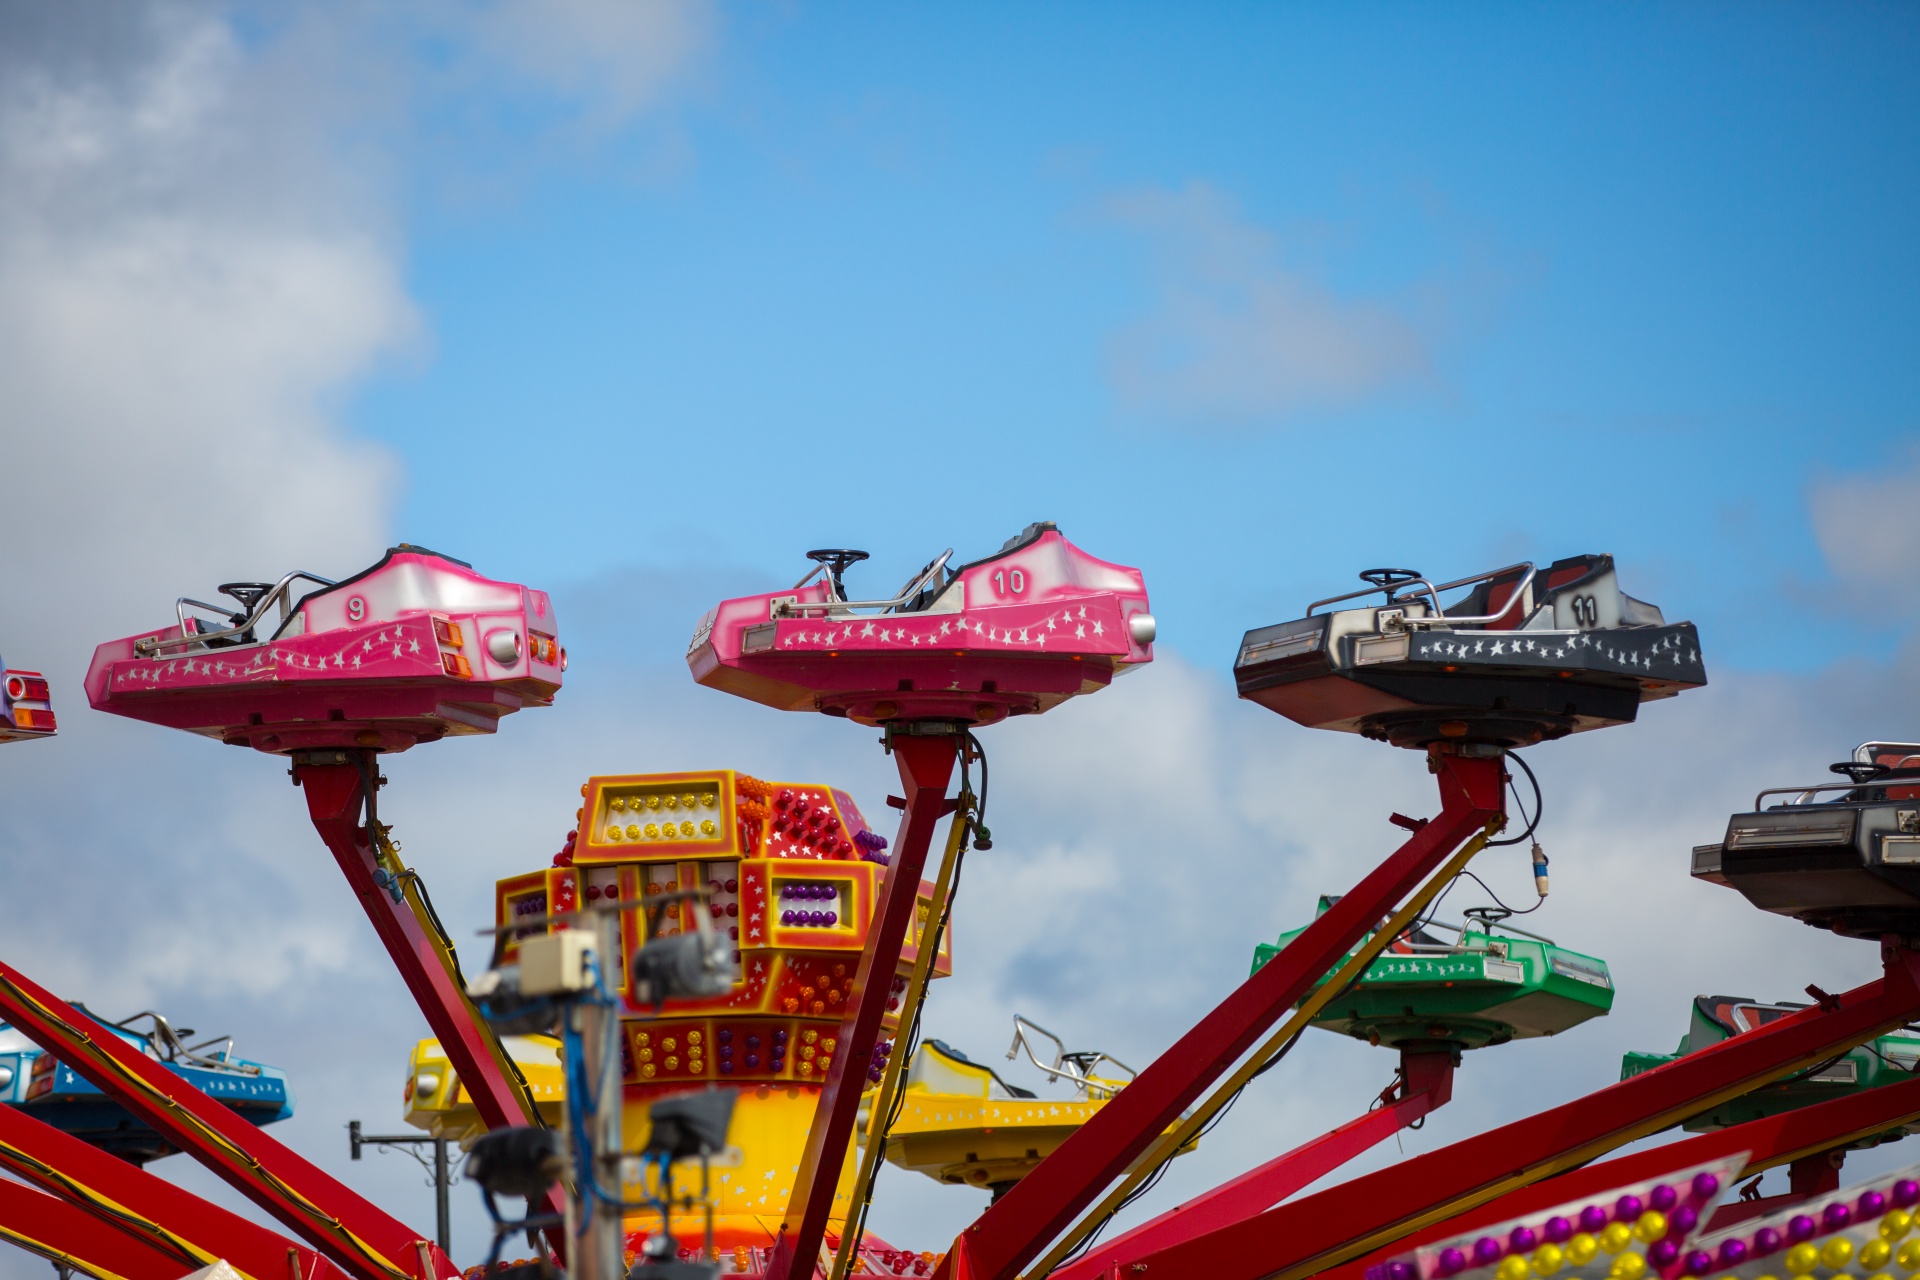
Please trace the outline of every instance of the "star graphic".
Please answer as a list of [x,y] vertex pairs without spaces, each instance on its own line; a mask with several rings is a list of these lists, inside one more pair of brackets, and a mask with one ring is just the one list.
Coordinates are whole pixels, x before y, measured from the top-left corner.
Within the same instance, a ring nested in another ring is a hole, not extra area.
[[1491,652],[1491,656],[1501,656],[1504,652],[1504,646],[1501,642],[1496,641],[1493,646]]
[[1096,619],[1093,624],[1093,628],[1095,636],[1100,636],[1104,634],[1104,624]]
[[408,653],[419,653],[419,643],[417,638],[410,638],[408,646]]
[[1084,639],[1086,636],[1086,627],[1082,624],[1076,624],[1075,631],[1076,638]]
[[356,670],[360,668],[362,664],[361,656],[356,654],[353,659],[352,665]]
[[402,646],[396,643],[393,647],[392,652],[392,657],[396,659],[402,657]]

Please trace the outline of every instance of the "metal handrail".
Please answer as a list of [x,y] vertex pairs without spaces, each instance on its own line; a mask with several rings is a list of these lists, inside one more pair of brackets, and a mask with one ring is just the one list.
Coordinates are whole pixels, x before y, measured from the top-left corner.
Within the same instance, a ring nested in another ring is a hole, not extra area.
[[[206,1069],[258,1076],[263,1074],[261,1067],[231,1061],[231,1039],[217,1036],[192,1048],[187,1047],[165,1017],[148,1009],[110,1025],[132,1032],[130,1024],[142,1018],[151,1019],[155,1029],[144,1037],[155,1047],[156,1054],[164,1051],[166,1061],[170,1063],[183,1061]],[[225,1039],[229,1046],[227,1058],[214,1058],[199,1054],[194,1050]]]
[[[1415,578],[1403,582],[1377,586],[1311,603],[1306,611],[1309,617],[1320,606],[1381,592],[1386,593],[1388,606],[1412,599],[1419,593],[1402,594],[1403,589],[1417,585],[1423,587],[1433,610],[1432,617],[1404,619],[1407,626],[1473,625],[1497,621],[1512,612],[1514,604],[1532,583],[1537,573],[1533,562],[1520,562],[1508,566],[1436,585],[1424,578]],[[1439,600],[1439,593],[1496,578],[1517,569],[1524,569],[1525,573],[1514,588],[1507,606],[1497,613],[1483,616],[1447,616]]]
[[[1091,1069],[1101,1062],[1108,1062],[1126,1072],[1130,1080],[1137,1076],[1136,1070],[1103,1051],[1069,1054],[1059,1036],[1016,1013],[1014,1039],[1005,1057],[1009,1060],[1015,1060],[1019,1051],[1024,1049],[1030,1063],[1052,1078],[1071,1081],[1081,1091],[1111,1096],[1116,1089],[1096,1082]],[[1030,1030],[1054,1042],[1056,1049],[1053,1065],[1049,1066],[1038,1059],[1026,1034]]]
[[1754,811],[1761,811],[1765,797],[1776,794],[1791,794],[1799,797],[1802,804],[1810,803],[1809,798],[1820,792],[1833,791],[1859,791],[1890,784],[1920,785],[1920,771],[1899,771],[1886,774],[1860,782],[1849,781],[1844,783],[1820,784],[1812,786],[1789,786],[1770,788],[1761,791],[1756,795]]
[[[953,554],[953,548],[948,548],[922,571],[895,597],[889,600],[869,601],[832,600],[813,602],[784,602],[776,608],[775,616],[808,616],[811,611],[829,615],[836,613],[850,613],[857,609],[874,609],[884,611],[897,608],[911,600],[943,569]],[[818,569],[809,574],[795,587],[803,586],[817,574]]]
[[[240,624],[209,632],[188,631],[187,606],[232,614],[218,605],[183,596],[176,601],[176,614],[181,633],[179,637],[149,637],[134,642],[135,653],[155,655],[164,650],[198,644],[203,646],[213,641],[244,635],[253,629],[264,616],[269,606],[278,601],[281,606],[280,620],[283,625],[292,610],[289,592],[291,584],[299,580],[312,581],[326,588],[338,585],[336,581],[305,571],[293,571],[284,576],[258,600]],[[204,620],[195,617],[196,624]]]

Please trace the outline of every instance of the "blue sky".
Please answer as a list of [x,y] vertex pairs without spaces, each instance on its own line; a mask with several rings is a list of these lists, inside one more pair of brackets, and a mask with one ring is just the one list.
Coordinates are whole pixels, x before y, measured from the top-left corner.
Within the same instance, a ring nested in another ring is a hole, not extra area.
[[[1761,786],[1812,779],[1862,739],[1910,737],[1920,719],[1920,612],[1906,587],[1920,558],[1920,12],[1890,5],[736,6],[697,0],[431,0],[259,6],[239,0],[0,0],[0,427],[14,478],[0,506],[0,654],[53,679],[60,738],[8,750],[0,776],[0,951],[41,982],[109,1014],[159,1007],[292,1071],[301,1109],[281,1138],[417,1223],[432,1201],[401,1161],[346,1161],[343,1124],[396,1127],[406,1054],[425,1029],[273,761],[85,710],[79,682],[94,644],[158,624],[177,596],[299,568],[343,577],[403,538],[554,592],[573,663],[555,707],[388,761],[384,808],[457,934],[490,920],[492,881],[547,860],[589,774],[714,767],[843,786],[873,815],[895,782],[871,735],[819,716],[783,716],[691,685],[680,655],[695,619],[715,599],[798,578],[810,546],[865,547],[856,585],[885,592],[943,547],[979,555],[1033,519],[1053,519],[1091,553],[1144,568],[1163,637],[1152,667],[1045,717],[992,729],[995,851],[972,866],[956,919],[957,969],[929,1005],[930,1032],[993,1062],[1015,1011],[1130,1062],[1149,1061],[1245,975],[1254,945],[1296,927],[1400,838],[1384,815],[1432,811],[1431,783],[1413,754],[1293,726],[1231,696],[1233,642],[1383,563],[1447,574],[1599,550],[1621,557],[1625,589],[1699,623],[1713,683],[1617,729],[1539,748],[1556,891],[1535,924],[1615,967],[1615,1011],[1569,1035],[1471,1055],[1449,1107],[1354,1170],[1454,1141],[1613,1080],[1622,1052],[1671,1047],[1696,993],[1785,999],[1870,978],[1874,951],[1765,914],[1684,874],[1688,856]],[[1387,1054],[1312,1036],[1140,1208],[1154,1213],[1360,1111],[1387,1081]],[[940,1249],[984,1197],[888,1171],[874,1221],[895,1242]],[[1509,849],[1478,865],[1501,894],[1526,892],[1525,858]],[[455,1194],[462,1262],[483,1237],[476,1198]],[[155,1171],[253,1212],[179,1157]],[[1848,1164],[1855,1172],[1915,1159],[1900,1143]],[[45,1272],[0,1250],[0,1280]]]
[[[1033,518],[1053,518],[1093,551],[1145,566],[1169,638],[1201,661],[1223,662],[1234,637],[1380,561],[1454,574],[1513,560],[1609,549],[1633,567],[1630,586],[1711,627],[1715,655],[1748,668],[1803,667],[1888,647],[1889,631],[1821,605],[1814,589],[1831,578],[1806,511],[1807,490],[1831,473],[1904,466],[1917,419],[1916,24],[1898,9],[1489,7],[1471,12],[1387,6],[1217,6],[1174,21],[1151,6],[917,12],[729,10],[670,99],[612,131],[542,97],[429,112],[430,155],[407,175],[407,280],[432,336],[358,391],[350,421],[407,460],[399,527],[511,575],[564,579],[622,565],[734,564],[781,578],[808,545],[850,543],[876,552],[873,587],[889,586],[945,544],[978,551]],[[1287,316],[1332,321],[1364,366],[1339,386],[1261,374],[1264,287]],[[505,520],[472,499],[522,468],[535,519]],[[1789,594],[1764,640],[1742,635],[1741,611]]]

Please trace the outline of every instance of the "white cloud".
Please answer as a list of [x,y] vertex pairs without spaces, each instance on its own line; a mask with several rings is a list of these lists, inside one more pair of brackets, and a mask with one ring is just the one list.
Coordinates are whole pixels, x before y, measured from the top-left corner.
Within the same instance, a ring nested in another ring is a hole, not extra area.
[[1230,197],[1208,184],[1193,183],[1178,191],[1150,190],[1115,199],[1109,208],[1114,219],[1151,237],[1160,287],[1154,313],[1114,334],[1107,351],[1111,379],[1123,407],[1147,413],[1230,420],[1283,416],[1306,411],[1346,408],[1432,381],[1432,340],[1405,299],[1346,297],[1286,261],[1279,238],[1248,220]]
[[1809,511],[1818,545],[1833,575],[1848,587],[1875,588],[1874,606],[1885,609],[1889,602],[1886,585],[1907,576],[1920,553],[1920,456],[1909,456],[1902,465],[1889,466],[1873,472],[1823,475],[1812,482],[1808,494]]

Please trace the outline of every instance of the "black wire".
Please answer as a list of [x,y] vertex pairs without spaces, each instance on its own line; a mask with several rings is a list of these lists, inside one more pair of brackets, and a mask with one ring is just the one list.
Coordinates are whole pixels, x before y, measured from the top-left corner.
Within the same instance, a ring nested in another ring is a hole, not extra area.
[[[1529,839],[1537,829],[1542,815],[1543,807],[1542,791],[1537,777],[1523,759],[1515,752],[1509,751],[1506,758],[1520,765],[1532,785],[1535,802],[1534,813],[1524,832],[1511,838],[1487,841],[1489,847],[1509,846],[1521,843]],[[1509,787],[1513,789],[1517,805],[1519,800],[1519,793],[1509,777]]]
[[1473,879],[1493,901],[1497,907],[1506,912],[1510,916],[1529,914],[1540,909],[1547,902],[1545,897],[1539,897],[1534,905],[1525,909],[1514,909],[1507,906],[1487,884],[1471,871],[1463,870],[1458,877]]

